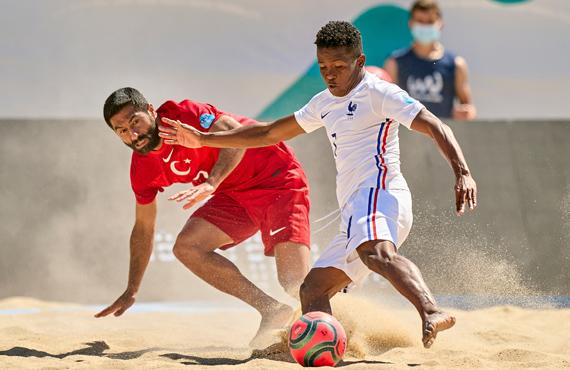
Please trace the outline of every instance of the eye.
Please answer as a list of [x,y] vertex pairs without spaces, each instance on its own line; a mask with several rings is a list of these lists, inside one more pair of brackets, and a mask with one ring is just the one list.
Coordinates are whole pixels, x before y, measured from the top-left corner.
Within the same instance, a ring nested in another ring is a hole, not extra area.
[[119,129],[118,132],[120,134],[124,134],[127,130],[123,128],[124,129]]

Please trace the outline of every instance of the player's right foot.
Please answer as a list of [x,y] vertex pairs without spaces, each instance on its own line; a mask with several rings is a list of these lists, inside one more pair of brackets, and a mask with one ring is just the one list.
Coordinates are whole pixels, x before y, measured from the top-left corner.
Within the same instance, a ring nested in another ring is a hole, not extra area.
[[249,344],[249,346],[255,349],[264,348],[272,344],[272,334],[274,330],[280,329],[284,328],[292,316],[295,311],[289,306],[284,304],[280,304],[262,313],[261,312],[262,317],[258,331]]
[[454,326],[456,318],[450,314],[445,312],[438,312],[427,316],[423,321],[423,336],[422,340],[425,348],[430,348],[434,342],[436,338],[438,332],[446,330]]

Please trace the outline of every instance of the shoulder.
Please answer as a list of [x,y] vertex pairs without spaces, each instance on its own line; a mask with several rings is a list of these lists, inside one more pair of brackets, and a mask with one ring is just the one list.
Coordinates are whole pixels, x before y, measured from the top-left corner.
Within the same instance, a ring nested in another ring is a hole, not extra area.
[[468,68],[466,60],[462,57],[458,55],[454,55],[454,57],[455,73],[461,75],[466,75],[468,72]]
[[305,108],[316,109],[320,105],[327,102],[329,99],[333,98],[328,89],[326,89],[315,95],[311,99],[305,106]]
[[457,68],[463,68],[467,67],[467,63],[465,59],[462,56],[456,55],[454,53],[453,58],[454,62]]
[[383,99],[385,97],[399,92],[403,90],[397,85],[393,83],[376,78],[371,78],[367,83],[367,88],[370,95],[372,99]]
[[160,106],[157,110],[158,113],[169,114],[175,114],[194,113],[205,110],[214,110],[216,109],[213,105],[205,103],[198,102],[187,99],[178,102],[171,100],[167,101]]
[[180,103],[170,100],[165,102],[157,109],[157,113],[158,113],[164,116],[165,115],[169,116],[180,110]]
[[447,63],[450,63],[457,67],[459,66],[466,65],[465,59],[456,53],[445,48],[444,53],[442,59],[443,60],[447,61]]
[[209,128],[213,121],[222,114],[217,108],[210,104],[198,102],[190,100],[184,100],[180,102],[171,101],[166,102],[157,109],[157,111],[160,116],[169,118],[175,120],[179,120],[185,123],[196,127],[200,125],[205,128]]
[[392,53],[390,57],[391,58],[395,60],[399,60],[412,54],[412,50],[411,46],[408,46],[408,47],[400,49],[397,50]]

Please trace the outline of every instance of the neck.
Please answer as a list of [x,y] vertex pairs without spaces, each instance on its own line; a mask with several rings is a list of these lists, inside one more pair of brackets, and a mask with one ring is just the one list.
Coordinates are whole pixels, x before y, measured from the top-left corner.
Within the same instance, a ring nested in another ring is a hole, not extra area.
[[364,67],[362,68],[361,68],[358,74],[356,77],[348,87],[347,92],[346,90],[345,96],[349,94],[362,80],[364,78],[365,72],[366,72]]
[[428,45],[424,45],[416,41],[414,41],[412,48],[415,53],[421,58],[426,59],[439,59],[443,53],[444,48],[442,44],[437,41],[433,43]]
[[[158,144],[153,150],[153,151],[157,151],[161,149],[163,145],[164,140],[161,136]],[[159,115],[157,113],[155,124],[156,122],[157,129],[158,131],[158,126],[162,126],[161,119]]]

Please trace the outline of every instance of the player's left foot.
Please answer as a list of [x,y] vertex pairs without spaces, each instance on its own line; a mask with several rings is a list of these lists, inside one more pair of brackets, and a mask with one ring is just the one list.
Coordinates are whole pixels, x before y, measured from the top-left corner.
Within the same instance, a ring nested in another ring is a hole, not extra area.
[[430,315],[427,315],[423,321],[423,336],[422,340],[425,348],[430,348],[434,342],[436,338],[438,332],[446,330],[454,326],[456,318],[450,314],[445,312],[438,312]]
[[279,305],[268,310],[262,313],[262,316],[259,329],[255,336],[248,345],[255,349],[264,348],[272,344],[272,334],[274,330],[281,329],[288,323],[294,311],[290,306],[283,304],[279,304]]

